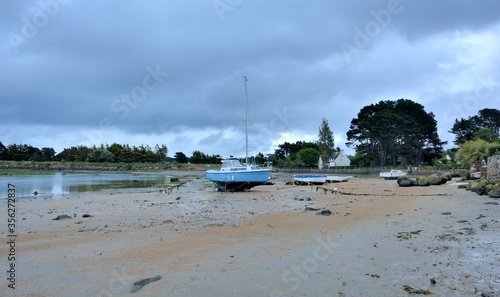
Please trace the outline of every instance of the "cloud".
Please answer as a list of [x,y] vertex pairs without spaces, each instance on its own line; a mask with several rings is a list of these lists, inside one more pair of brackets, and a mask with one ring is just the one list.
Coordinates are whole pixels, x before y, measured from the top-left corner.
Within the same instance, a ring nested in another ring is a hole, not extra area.
[[[364,106],[383,100],[410,99],[424,105],[426,111],[435,113],[442,139],[452,140],[453,136],[447,132],[455,119],[476,114],[482,108],[498,108],[500,24],[500,2],[445,1],[435,2],[402,0],[354,1],[320,1],[314,4],[300,1],[221,1],[229,6],[219,11],[213,2],[183,1],[155,1],[146,3],[107,1],[93,1],[91,5],[72,1],[46,0],[39,2],[10,2],[4,4],[0,16],[0,65],[5,74],[0,83],[0,140],[4,143],[24,143],[61,149],[81,143],[93,143],[166,144],[172,154],[180,150],[188,155],[196,149],[209,154],[244,154],[243,76],[247,75],[250,113],[250,148],[270,154],[282,141],[315,140],[322,117],[326,118],[336,136],[336,145],[345,149],[345,135],[351,121]],[[23,37],[24,43],[13,43],[12,34]],[[346,55],[344,44],[352,46],[354,50]]]

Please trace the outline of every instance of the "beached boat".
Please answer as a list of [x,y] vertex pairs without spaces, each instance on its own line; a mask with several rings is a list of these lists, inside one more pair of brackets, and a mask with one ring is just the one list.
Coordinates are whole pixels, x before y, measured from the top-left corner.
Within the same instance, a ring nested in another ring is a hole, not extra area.
[[[243,166],[237,159],[231,158],[222,160],[222,167],[218,170],[206,170],[206,178],[214,183],[218,191],[247,191],[256,186],[263,185],[267,183],[270,177],[271,172],[271,168],[265,168],[261,169],[254,165],[250,165],[248,161],[248,112],[245,110],[245,120],[246,150],[245,163]],[[247,77],[244,75],[245,93],[245,108],[247,105]]]
[[223,159],[221,168],[218,170],[206,170],[206,177],[207,179],[214,182],[218,191],[247,191],[253,187],[266,184],[270,177],[271,172],[270,168],[259,169],[256,165],[243,165],[236,159]]
[[387,172],[380,172],[380,177],[385,178],[383,179],[388,180],[396,179],[399,177],[408,175],[406,171],[398,170],[391,170]]
[[318,185],[326,183],[326,179],[327,179],[326,175],[294,175],[294,184],[299,185],[312,185],[310,184]]
[[472,179],[480,179],[482,175],[480,171],[476,172],[470,172],[470,175]]
[[345,182],[352,178],[352,176],[332,176],[328,175],[327,177],[326,175],[326,181],[330,183],[337,182]]

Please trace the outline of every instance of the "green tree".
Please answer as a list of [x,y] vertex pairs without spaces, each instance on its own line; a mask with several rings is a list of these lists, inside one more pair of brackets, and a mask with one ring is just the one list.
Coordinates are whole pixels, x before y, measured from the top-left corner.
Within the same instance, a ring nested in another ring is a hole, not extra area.
[[0,140],[0,160],[6,160],[7,156],[7,148]]
[[184,163],[188,163],[189,159],[188,158],[183,152],[176,152],[174,156],[174,157],[176,161],[177,162],[182,164]]
[[318,150],[311,148],[307,148],[300,150],[297,154],[300,159],[305,167],[315,167],[318,165],[318,161],[320,156],[320,152]]
[[41,161],[53,161],[56,154],[54,149],[50,147],[43,147],[41,150],[40,155],[41,153]]
[[384,101],[364,107],[351,122],[350,129],[347,133],[347,146],[355,148],[357,153],[367,156],[371,162],[370,166],[386,166],[387,162],[395,167],[399,161],[401,165],[418,164],[425,161],[429,162],[433,159],[440,156],[442,152],[442,147],[446,142],[441,141],[437,133],[437,124],[434,118],[434,113],[426,113],[423,106],[408,99],[401,99],[394,101]]
[[331,158],[333,158],[335,151],[334,144],[335,146],[333,133],[330,128],[327,120],[323,117],[321,125],[319,128],[318,143],[318,147],[321,157],[323,164],[327,164]]
[[189,159],[191,163],[196,164],[202,164],[209,163],[208,158],[209,160],[208,156],[200,151],[196,150],[197,151],[194,151],[192,155]]
[[455,160],[458,162],[465,162],[466,165],[475,167],[476,169],[480,169],[483,163],[486,162],[489,156],[495,155],[500,153],[500,143],[496,142],[490,143],[482,139],[476,139],[467,141],[461,144],[455,156]]
[[61,161],[74,162],[85,162],[89,154],[95,147],[93,148],[89,148],[83,145],[78,145],[80,146],[74,147],[66,148],[61,152],[55,156],[55,160]]
[[156,144],[155,149],[156,161],[159,162],[165,162],[167,157],[168,151],[167,146],[163,144],[164,145],[158,146],[160,145]]
[[288,157],[293,154],[298,152],[302,149],[307,148],[313,148],[317,150],[318,150],[318,144],[313,142],[297,141],[297,142],[293,144],[286,142],[284,144],[280,144],[276,150],[274,155],[275,161],[279,163],[277,164],[283,163],[279,161],[281,160],[284,161]]
[[258,164],[264,164],[267,160],[267,159],[264,155],[263,153],[259,152],[255,157],[255,163]]
[[489,128],[482,128],[473,134],[472,139],[481,139],[485,141],[490,143],[497,142],[500,140],[499,136],[493,129]]
[[115,157],[111,152],[104,148],[97,148],[93,150],[88,154],[87,162],[99,162],[101,163],[104,162],[114,162],[115,158]]
[[27,144],[11,144],[6,147],[6,151],[5,154],[6,160],[21,161],[25,161],[29,160],[36,161],[39,157],[39,149]]
[[489,129],[495,133],[500,138],[500,110],[496,109],[488,108],[484,108],[486,109],[479,110],[477,115],[471,116],[466,119],[462,118],[460,120],[456,119],[454,124],[449,131],[450,133],[455,134],[454,144],[460,145],[466,142],[466,141],[473,140],[477,132],[482,129]]

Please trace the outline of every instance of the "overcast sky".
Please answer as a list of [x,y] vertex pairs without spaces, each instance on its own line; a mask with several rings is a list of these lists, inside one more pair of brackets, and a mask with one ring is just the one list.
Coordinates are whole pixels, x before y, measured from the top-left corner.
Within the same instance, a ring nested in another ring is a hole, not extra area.
[[441,139],[453,146],[453,135],[447,132],[456,118],[466,118],[485,108],[500,108],[500,1],[491,0],[477,1],[449,0],[443,1],[387,0],[353,1],[242,0],[86,1],[67,0],[15,1],[0,0],[0,141],[5,144],[20,143],[41,147],[52,147],[58,152],[69,146],[119,143],[137,145],[167,144],[170,156],[180,151],[190,156],[195,149],[208,154],[244,155],[244,76],[248,76],[250,154],[271,153],[283,142],[316,141],[322,118],[326,118],[335,136],[336,145],[352,154],[345,144],[350,122],[364,106],[384,100],[410,99],[423,105],[426,111],[435,114]]

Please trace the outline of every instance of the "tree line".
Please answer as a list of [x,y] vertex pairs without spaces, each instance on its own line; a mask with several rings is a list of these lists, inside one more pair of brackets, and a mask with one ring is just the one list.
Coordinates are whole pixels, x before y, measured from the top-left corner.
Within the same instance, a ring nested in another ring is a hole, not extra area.
[[117,163],[132,163],[136,162],[143,163],[147,163],[166,162],[168,150],[166,145],[156,145],[153,149],[147,145],[133,146],[114,143],[110,145],[106,144],[99,147],[94,146],[90,147],[82,145],[69,147],[57,154],[53,148],[48,147],[44,147],[40,149],[27,144],[11,144],[6,146],[0,141],[0,160],[15,161],[39,161],[43,162],[48,161],[83,162],[87,162],[100,163],[104,162]]
[[[488,156],[500,154],[500,110],[487,108],[478,111],[478,114],[465,119],[456,119],[454,125],[448,132],[455,135],[455,143],[458,147],[444,151],[443,146],[448,143],[441,140],[437,132],[437,122],[432,112],[426,112],[422,105],[406,98],[393,101],[389,100],[380,102],[363,107],[359,112],[356,117],[351,120],[350,127],[346,134],[347,138],[347,146],[355,149],[356,154],[350,157],[351,165],[362,167],[421,165],[432,165],[452,162],[456,164],[471,165],[478,169]],[[326,164],[341,148],[334,148],[333,133],[330,129],[327,120],[323,118],[318,134],[318,140],[314,142],[298,141],[294,143],[285,142],[275,150],[274,159],[274,165],[286,167],[317,167],[319,158]]]

